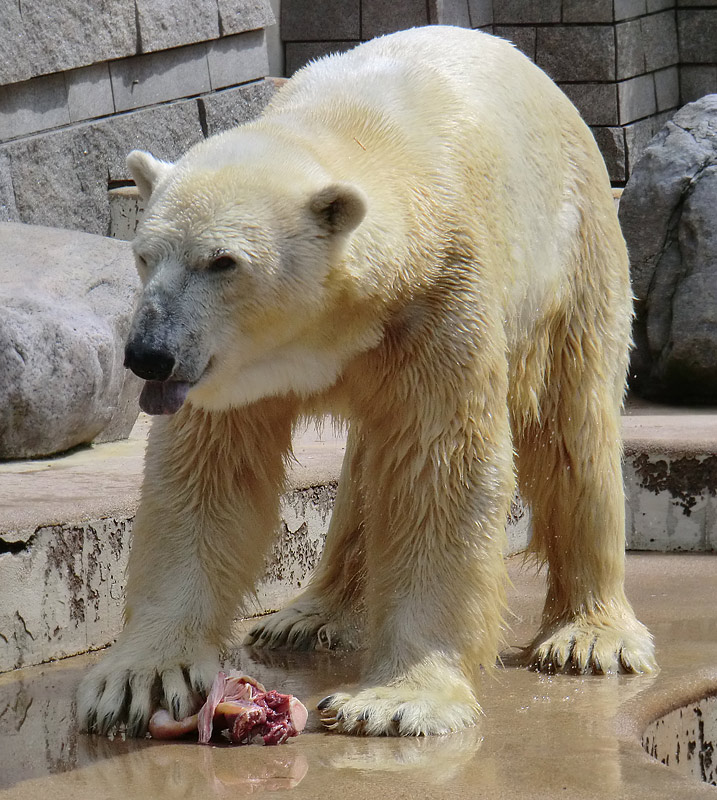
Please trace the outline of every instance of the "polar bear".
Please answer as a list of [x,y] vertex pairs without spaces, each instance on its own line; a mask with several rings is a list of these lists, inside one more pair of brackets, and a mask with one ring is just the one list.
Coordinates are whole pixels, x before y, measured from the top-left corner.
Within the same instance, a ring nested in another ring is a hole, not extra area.
[[174,165],[135,150],[127,161],[148,209],[133,246],[144,287],[126,346],[127,365],[146,381],[141,405],[158,416],[152,428],[128,574],[125,630],[81,685],[78,708],[87,729],[102,732],[123,721],[133,735],[145,731],[155,691],[175,717],[187,715],[212,682],[240,600],[253,590],[277,525],[278,501],[295,421],[330,413],[349,424],[347,451],[325,551],[310,586],[288,608],[258,623],[248,638],[255,647],[315,648],[351,644],[358,619],[364,626],[366,661],[360,688],[336,692],[318,704],[324,724],[341,732],[398,735],[442,734],[476,724],[479,673],[496,662],[505,600],[504,529],[516,478],[532,509],[534,553],[548,564],[548,590],[540,629],[528,652],[531,665],[544,670],[644,672],[655,667],[651,634],[638,622],[624,594],[624,516],[619,415],[624,390],[631,321],[628,263],[605,168],[592,136],[569,101],[541,71],[507,42],[476,31],[436,26],[392,34],[304,67],[282,88],[259,119],[196,145]]

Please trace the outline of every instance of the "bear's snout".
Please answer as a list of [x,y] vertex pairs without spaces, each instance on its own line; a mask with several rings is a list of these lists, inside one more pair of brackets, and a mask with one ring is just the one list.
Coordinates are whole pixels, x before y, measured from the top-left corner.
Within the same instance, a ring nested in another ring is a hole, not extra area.
[[131,341],[126,344],[124,366],[129,369],[142,379],[150,381],[166,381],[171,375],[175,365],[175,357],[165,349],[148,347],[138,341]]

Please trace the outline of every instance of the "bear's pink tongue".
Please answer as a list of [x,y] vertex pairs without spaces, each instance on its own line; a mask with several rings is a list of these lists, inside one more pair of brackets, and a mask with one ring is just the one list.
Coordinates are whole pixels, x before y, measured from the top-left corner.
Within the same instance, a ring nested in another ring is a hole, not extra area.
[[183,403],[191,386],[188,382],[177,381],[145,381],[139,400],[140,407],[146,414],[155,415],[172,414],[179,410]]

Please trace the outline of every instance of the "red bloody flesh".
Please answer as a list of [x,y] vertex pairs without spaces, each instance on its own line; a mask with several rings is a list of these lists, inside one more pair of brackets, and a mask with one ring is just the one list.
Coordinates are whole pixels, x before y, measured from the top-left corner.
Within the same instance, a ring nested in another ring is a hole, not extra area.
[[150,734],[155,738],[166,739],[177,738],[198,729],[200,743],[209,743],[215,731],[224,731],[232,743],[241,744],[260,742],[267,745],[280,744],[304,730],[308,716],[307,710],[297,698],[274,690],[267,692],[263,686],[252,679],[233,673],[228,676],[221,671],[217,676],[205,702],[198,714],[176,721],[163,709],[155,713],[149,723]]

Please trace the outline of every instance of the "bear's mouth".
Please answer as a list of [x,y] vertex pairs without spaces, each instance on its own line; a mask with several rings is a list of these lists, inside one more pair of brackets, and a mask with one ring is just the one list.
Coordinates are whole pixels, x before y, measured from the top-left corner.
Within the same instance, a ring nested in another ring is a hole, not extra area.
[[185,381],[174,380],[158,381],[146,380],[139,398],[139,403],[141,410],[150,415],[163,415],[176,413],[185,401],[187,395],[193,384]]

